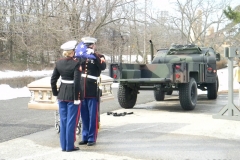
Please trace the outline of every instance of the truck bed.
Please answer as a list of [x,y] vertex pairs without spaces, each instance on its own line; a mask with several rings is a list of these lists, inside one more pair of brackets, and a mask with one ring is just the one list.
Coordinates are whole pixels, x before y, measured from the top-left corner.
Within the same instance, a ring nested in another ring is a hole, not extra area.
[[147,81],[151,80],[156,81],[165,81],[166,78],[170,78],[171,72],[172,74],[172,69],[166,64],[122,64],[121,69],[121,80],[127,79],[129,81]]

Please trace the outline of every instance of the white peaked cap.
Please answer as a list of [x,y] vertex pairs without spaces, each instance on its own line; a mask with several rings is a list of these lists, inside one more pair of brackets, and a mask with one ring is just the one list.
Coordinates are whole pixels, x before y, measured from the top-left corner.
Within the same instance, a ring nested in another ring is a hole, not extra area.
[[84,43],[96,43],[97,41],[97,39],[92,37],[84,37],[81,39],[83,42]]
[[68,41],[61,45],[61,49],[65,50],[68,51],[66,50],[71,50],[75,49],[76,45],[77,45],[77,41],[75,40],[71,40],[73,41]]

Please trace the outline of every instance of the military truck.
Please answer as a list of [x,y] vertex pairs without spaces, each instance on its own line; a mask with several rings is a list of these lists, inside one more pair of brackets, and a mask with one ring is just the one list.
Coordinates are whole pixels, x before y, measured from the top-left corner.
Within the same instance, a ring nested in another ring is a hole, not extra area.
[[[204,91],[207,91],[207,99],[216,99],[217,95],[219,82],[218,81],[216,61],[220,61],[220,54],[215,52],[214,48],[208,47],[199,47],[193,44],[188,45],[173,45],[168,49],[159,50],[153,59],[151,64],[140,64],[118,63],[113,63],[109,65],[110,70],[109,75],[115,80],[113,81],[119,83],[118,93],[117,95],[120,106],[127,109],[133,108],[136,103],[137,95],[140,90],[153,90],[153,95],[156,101],[164,101],[165,95],[171,95],[173,91],[178,91],[179,95],[180,104],[183,110],[193,110],[197,103],[198,96],[197,89]],[[151,54],[153,58],[153,45],[151,42]]]

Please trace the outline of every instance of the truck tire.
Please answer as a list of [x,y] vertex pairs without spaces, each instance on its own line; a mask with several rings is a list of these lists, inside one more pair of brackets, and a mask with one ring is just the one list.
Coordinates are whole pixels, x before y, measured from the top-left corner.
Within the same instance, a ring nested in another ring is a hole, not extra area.
[[154,90],[154,97],[156,101],[164,101],[165,96],[165,92],[161,91],[161,89],[159,90]]
[[180,102],[182,109],[187,110],[193,110],[195,108],[197,101],[198,96],[197,91],[197,84],[194,78],[191,78],[189,83],[183,84],[182,83],[179,87],[179,96]]
[[207,95],[208,99],[216,99],[217,98],[218,86],[219,85],[218,81],[218,77],[216,77],[216,82],[214,83],[209,83],[207,86]]
[[125,85],[119,84],[118,93],[117,92],[118,97],[118,101],[121,107],[127,109],[133,108],[136,103],[137,97],[137,93],[133,92],[133,89],[130,88]]

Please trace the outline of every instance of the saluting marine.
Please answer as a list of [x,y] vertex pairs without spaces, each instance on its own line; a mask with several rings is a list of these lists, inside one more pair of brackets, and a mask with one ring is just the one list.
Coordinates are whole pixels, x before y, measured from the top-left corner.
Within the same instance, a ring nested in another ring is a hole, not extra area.
[[[75,53],[75,48],[77,44],[77,41],[68,41],[61,46],[61,49],[63,49],[63,56],[65,57],[57,61],[53,73],[51,77],[51,86],[53,95],[57,97],[59,106],[60,120],[60,142],[62,150],[67,152],[79,150],[79,147],[74,147],[74,143],[76,139],[75,131],[80,111],[79,103],[83,98],[81,94],[79,98],[80,90],[80,79],[81,73],[79,69],[80,65],[78,61],[73,58]],[[57,82],[61,75],[61,83],[58,91],[57,89]]]
[[[84,37],[77,47],[76,50],[76,57],[80,57],[82,62],[81,63],[82,74],[81,77],[82,77],[81,82],[81,86],[83,90],[84,101],[82,101],[81,106],[82,129],[82,141],[79,142],[79,145],[83,145],[86,144],[89,146],[95,145],[97,137],[98,131],[98,113],[99,103],[100,103],[98,98],[99,96],[98,79],[100,75],[102,70],[105,70],[106,67],[105,58],[104,56],[99,54],[95,52],[95,44],[97,40],[97,39],[90,37]],[[79,52],[77,51],[79,48]]]

